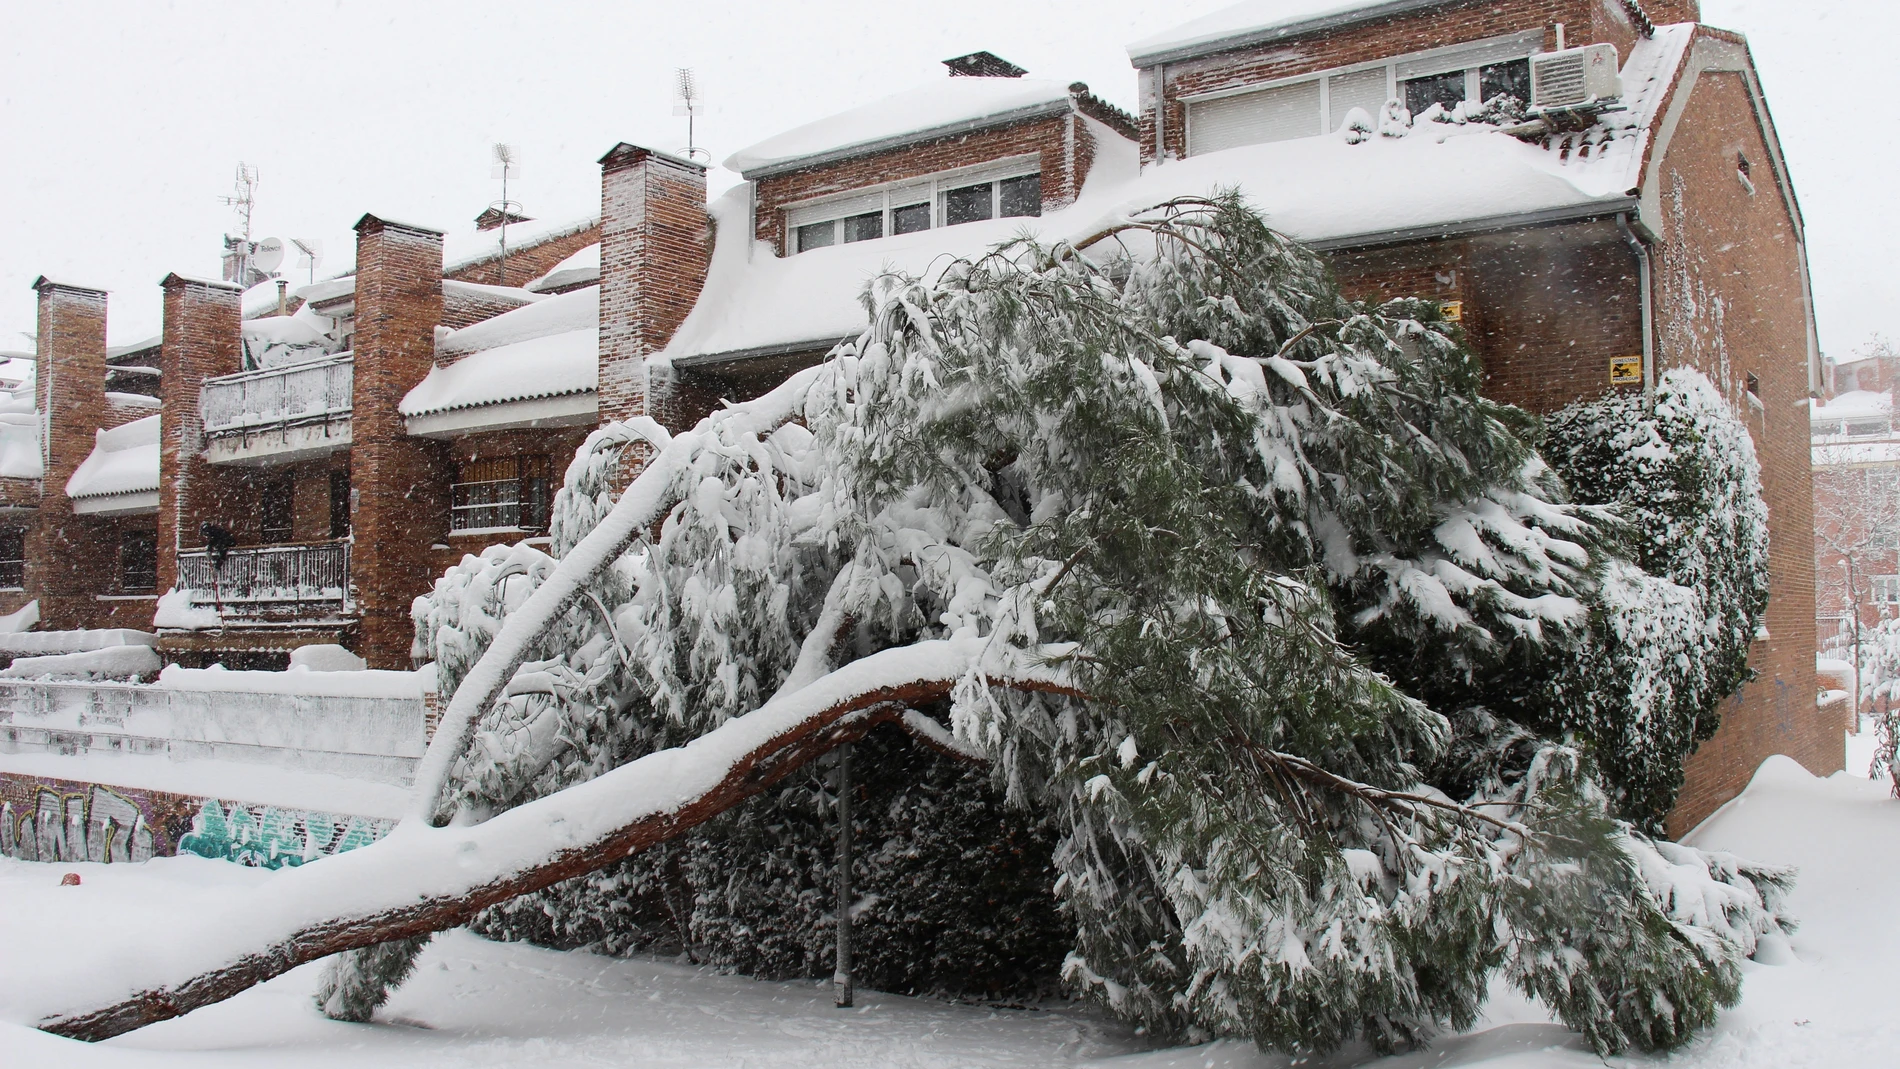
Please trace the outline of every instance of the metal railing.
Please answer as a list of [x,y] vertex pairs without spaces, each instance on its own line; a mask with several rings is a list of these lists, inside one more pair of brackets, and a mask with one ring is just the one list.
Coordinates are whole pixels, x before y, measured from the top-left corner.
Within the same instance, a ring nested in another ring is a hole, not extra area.
[[233,433],[286,424],[324,421],[350,415],[352,407],[353,353],[344,353],[315,360],[207,379],[202,382],[200,401],[202,422],[206,435]]
[[348,609],[350,543],[346,540],[233,548],[220,566],[214,569],[209,552],[202,548],[178,552],[178,586],[190,589],[193,605],[221,604],[226,616],[305,615],[312,611],[342,612]]

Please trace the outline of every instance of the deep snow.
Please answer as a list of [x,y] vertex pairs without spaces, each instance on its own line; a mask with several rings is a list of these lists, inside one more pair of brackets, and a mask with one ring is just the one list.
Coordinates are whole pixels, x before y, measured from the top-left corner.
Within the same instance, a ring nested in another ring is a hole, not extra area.
[[[757,982],[684,965],[490,943],[459,931],[439,940],[373,1026],[322,1020],[308,1002],[317,966],[307,966],[229,1001],[95,1047],[59,1039],[13,1023],[0,1024],[0,1063],[11,1067],[122,1066],[375,1067],[616,1065],[754,1067],[1017,1066],[1094,1065],[1109,1069],[1280,1069],[1289,1063],[1238,1043],[1143,1053],[1140,1039],[1084,1008],[1002,1009],[862,993],[858,1010],[837,1011],[822,984]],[[1611,1065],[1667,1065],[1675,1069],[1824,1066],[1832,1069],[1889,1066],[1900,1048],[1900,1017],[1891,994],[1891,964],[1900,954],[1900,806],[1881,785],[1846,773],[1819,781],[1784,757],[1766,762],[1748,791],[1690,836],[1694,845],[1802,867],[1792,906],[1804,923],[1789,947],[1764,955],[1781,963],[1748,965],[1744,999],[1708,1036],[1667,1059],[1611,1059]],[[197,858],[172,858],[139,865],[49,865],[0,860],[0,1019],[17,1021],[32,989],[56,980],[74,942],[111,941],[130,930],[163,924],[170,910],[243,901],[247,891],[280,876]],[[1396,1069],[1481,1066],[1491,1069],[1576,1069],[1603,1064],[1561,1027],[1540,1022],[1536,1008],[1504,995],[1478,1030],[1411,1055],[1377,1061],[1349,1052],[1329,1063]],[[84,877],[79,888],[58,885],[69,870]]]

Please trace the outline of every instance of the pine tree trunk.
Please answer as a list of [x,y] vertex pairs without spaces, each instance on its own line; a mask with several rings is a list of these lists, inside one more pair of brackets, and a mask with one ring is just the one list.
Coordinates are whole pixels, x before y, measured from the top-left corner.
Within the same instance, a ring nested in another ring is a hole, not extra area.
[[837,859],[837,911],[835,933],[836,963],[833,981],[837,1007],[850,1008],[854,1000],[854,986],[852,974],[852,899],[851,880],[853,859],[851,797],[852,789],[850,761],[853,747],[847,743],[838,748],[837,779],[838,852]]
[[[355,885],[335,886],[338,880],[371,883],[374,891],[362,900],[401,904],[336,910],[320,920],[284,927],[268,945],[233,955],[222,966],[154,985],[95,1008],[45,1016],[37,1026],[53,1034],[90,1041],[107,1039],[226,999],[310,961],[457,927],[486,907],[589,872],[680,835],[769,788],[797,769],[884,722],[904,723],[905,708],[942,700],[981,654],[982,644],[939,641],[886,651],[847,665],[803,692],[726,723],[688,746],[649,755],[589,783],[583,783],[468,828],[416,830],[304,868],[289,870],[258,892],[263,902],[289,918],[312,906],[312,893],[356,895]],[[505,848],[526,827],[580,821],[583,812],[625,814],[618,825],[595,824],[585,835],[570,827],[563,842],[553,836],[500,875],[457,874],[455,858]],[[700,768],[717,777],[688,795],[656,801],[649,797],[654,780],[677,779],[695,749],[718,759]],[[1076,695],[1076,691],[1045,670],[1031,668],[1012,678],[995,669],[986,675],[991,685]],[[206,937],[212,937],[221,918],[205,918]],[[562,797],[582,797],[570,813]],[[102,986],[119,983],[113,976],[100,976]],[[407,888],[436,886],[432,894]]]

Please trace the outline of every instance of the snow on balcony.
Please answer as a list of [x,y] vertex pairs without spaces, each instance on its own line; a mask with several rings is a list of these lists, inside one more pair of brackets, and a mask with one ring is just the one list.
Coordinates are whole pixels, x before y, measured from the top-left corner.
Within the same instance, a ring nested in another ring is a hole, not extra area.
[[208,459],[214,462],[281,462],[324,453],[350,445],[354,353],[347,352],[302,362],[206,379],[201,386],[200,407]]

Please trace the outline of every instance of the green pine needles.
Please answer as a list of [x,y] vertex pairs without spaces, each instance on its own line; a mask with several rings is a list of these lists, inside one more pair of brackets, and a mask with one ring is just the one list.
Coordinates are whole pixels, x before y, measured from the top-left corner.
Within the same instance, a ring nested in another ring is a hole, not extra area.
[[[1643,549],[1650,498],[1575,481],[1588,505],[1571,504],[1563,476],[1611,465],[1573,448],[1555,469],[1538,454],[1539,420],[1481,397],[1479,363],[1429,304],[1346,302],[1317,257],[1272,231],[1233,194],[1161,205],[1076,246],[1019,240],[921,279],[886,275],[866,288],[867,330],[802,379],[801,420],[764,431],[716,414],[701,425],[664,526],[590,586],[489,716],[457,772],[462,819],[475,819],[703,732],[859,657],[928,640],[980,641],[985,666],[1040,665],[1077,697],[992,687],[983,667],[905,722],[922,738],[982,760],[994,794],[1054,846],[1011,870],[1050,883],[1071,938],[1059,971],[1068,985],[1163,1038],[1246,1037],[1287,1052],[1323,1052],[1355,1039],[1391,1051],[1473,1023],[1496,974],[1540,999],[1603,1053],[1680,1045],[1739,996],[1740,962],[1772,930],[1790,874],[1648,838],[1690,747],[1711,728],[1714,703],[1739,684],[1760,604],[1760,557],[1714,547],[1758,546],[1759,496],[1721,401],[1674,377],[1648,424],[1666,448],[1644,486],[1671,486],[1669,538]],[[824,925],[748,882],[767,872],[807,890],[823,832],[822,797],[789,789],[616,870],[614,887],[695,913],[673,929],[735,946],[750,934]],[[998,941],[966,938],[981,910],[926,908],[935,884],[980,887],[966,872],[1011,831],[982,805],[932,803],[931,792],[969,792],[968,775],[932,774],[889,794],[959,827],[884,817],[911,856],[937,857],[951,877],[891,863],[865,916],[938,917],[927,941],[873,933],[867,944],[932,957],[930,969],[891,975],[955,975],[955,954],[997,955]],[[521,547],[468,559],[417,606],[418,649],[456,679],[552,562]],[[612,427],[596,434],[568,472],[557,542],[570,546],[603,511],[613,460],[639,437]],[[605,896],[570,887],[498,914],[502,928],[540,907],[561,931],[597,933]],[[986,959],[985,975],[1037,976]]]

